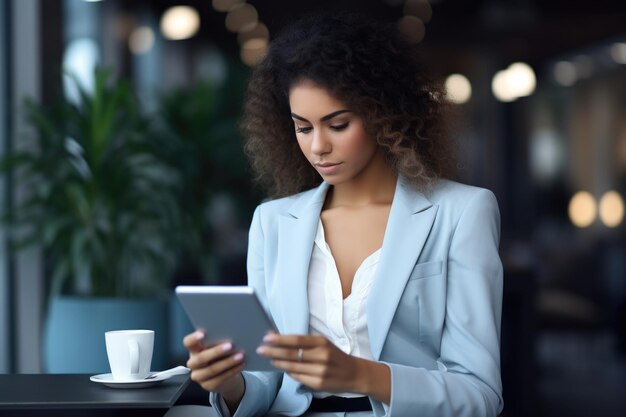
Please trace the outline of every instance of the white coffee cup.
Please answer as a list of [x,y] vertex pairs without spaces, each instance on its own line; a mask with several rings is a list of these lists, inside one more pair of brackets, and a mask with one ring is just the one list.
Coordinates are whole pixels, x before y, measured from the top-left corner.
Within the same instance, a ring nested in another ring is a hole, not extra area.
[[144,379],[149,376],[153,351],[154,339],[154,330],[119,330],[105,332],[105,337],[107,354],[113,378],[115,380],[123,381]]

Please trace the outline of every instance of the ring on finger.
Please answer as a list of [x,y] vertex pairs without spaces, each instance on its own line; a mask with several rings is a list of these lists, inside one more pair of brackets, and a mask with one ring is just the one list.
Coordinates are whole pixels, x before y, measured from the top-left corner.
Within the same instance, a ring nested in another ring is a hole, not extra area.
[[299,348],[297,352],[297,361],[299,362],[303,362],[303,360],[304,352],[302,348]]

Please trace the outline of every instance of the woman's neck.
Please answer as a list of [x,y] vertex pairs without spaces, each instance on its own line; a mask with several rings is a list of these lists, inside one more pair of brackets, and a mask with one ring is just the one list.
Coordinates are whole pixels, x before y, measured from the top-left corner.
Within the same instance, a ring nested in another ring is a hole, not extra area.
[[390,168],[381,154],[366,171],[362,172],[359,176],[347,182],[335,185],[330,188],[326,199],[325,208],[348,207],[357,207],[375,204],[391,204],[395,191],[397,176],[395,172]]

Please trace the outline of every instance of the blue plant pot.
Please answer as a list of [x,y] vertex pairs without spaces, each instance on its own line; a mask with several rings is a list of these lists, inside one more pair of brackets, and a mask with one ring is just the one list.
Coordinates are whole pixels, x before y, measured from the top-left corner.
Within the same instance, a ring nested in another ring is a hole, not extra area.
[[168,316],[167,302],[156,299],[128,299],[61,296],[54,298],[51,302],[44,330],[44,350],[43,354],[45,373],[106,373],[110,372],[106,351],[104,333],[109,330],[148,329],[155,331],[155,342],[151,370],[164,370],[168,365],[169,352],[167,324]]
[[183,363],[187,360],[189,353],[183,344],[183,338],[188,334],[194,331],[194,328],[187,316],[183,308],[175,294],[171,294],[169,301],[169,334],[170,342],[169,349],[171,357],[177,363]]

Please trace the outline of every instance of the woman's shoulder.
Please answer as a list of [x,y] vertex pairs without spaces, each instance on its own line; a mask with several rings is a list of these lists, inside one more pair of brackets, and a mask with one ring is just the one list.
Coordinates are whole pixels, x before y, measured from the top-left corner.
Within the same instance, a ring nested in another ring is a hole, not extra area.
[[485,204],[491,204],[497,206],[497,201],[493,192],[488,189],[445,179],[440,179],[428,191],[426,194],[431,203],[436,205],[453,207],[461,210],[470,203],[481,202]]
[[273,199],[266,199],[257,206],[256,211],[258,215],[267,216],[271,216],[288,213],[293,206],[305,201],[310,200],[318,191],[320,187],[316,187],[296,194]]

